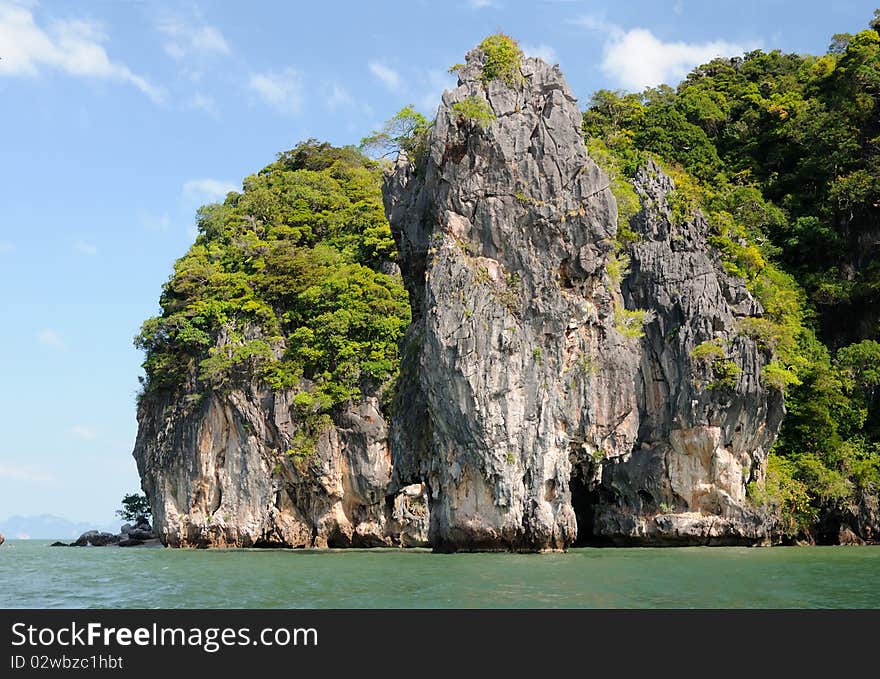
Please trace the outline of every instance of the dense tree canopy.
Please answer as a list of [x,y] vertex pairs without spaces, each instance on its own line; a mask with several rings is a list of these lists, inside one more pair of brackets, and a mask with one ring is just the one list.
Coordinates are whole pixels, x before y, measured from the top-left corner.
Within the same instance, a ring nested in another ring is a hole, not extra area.
[[151,507],[148,499],[144,494],[136,493],[131,494],[126,494],[121,500],[122,509],[116,511],[117,516],[123,520],[133,522],[137,524],[148,521],[151,515]]
[[274,388],[304,386],[296,401],[305,411],[318,413],[360,396],[365,385],[379,386],[393,378],[398,366],[397,342],[409,322],[408,298],[398,275],[390,275],[395,246],[382,208],[379,167],[353,149],[309,141],[278,155],[277,161],[244,180],[242,192],[230,193],[224,202],[203,207],[198,212],[199,235],[187,254],[178,261],[160,299],[163,314],[146,321],[135,342],[146,351],[144,390],[148,392],[195,385],[197,392],[224,388],[236,375],[259,376]]

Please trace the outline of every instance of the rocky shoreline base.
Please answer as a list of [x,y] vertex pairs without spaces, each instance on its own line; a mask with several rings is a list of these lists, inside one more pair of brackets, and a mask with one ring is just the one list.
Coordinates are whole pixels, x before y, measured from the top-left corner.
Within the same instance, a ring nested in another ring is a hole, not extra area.
[[94,530],[83,533],[76,541],[69,543],[58,541],[52,544],[53,547],[162,547],[161,542],[155,534],[151,525],[146,520],[133,525],[127,523],[122,526],[118,534]]

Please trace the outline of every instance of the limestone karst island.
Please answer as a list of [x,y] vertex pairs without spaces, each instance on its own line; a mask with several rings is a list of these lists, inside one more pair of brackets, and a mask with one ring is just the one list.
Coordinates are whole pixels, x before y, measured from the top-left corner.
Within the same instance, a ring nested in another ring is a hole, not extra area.
[[446,91],[432,121],[408,106],[356,148],[305,140],[244,181],[241,189],[198,211],[198,235],[161,292],[161,315],[146,321],[136,341],[146,354],[134,455],[159,540],[171,547],[430,547],[437,551],[545,551],[584,545],[630,546],[848,544],[880,541],[880,263],[880,155],[880,19],[859,33],[836,37],[829,52],[817,58],[764,50],[712,61],[692,71],[676,89],[662,85],[635,95],[601,90],[579,104],[558,66],[524,55],[514,38],[489,36],[453,67],[458,86]]

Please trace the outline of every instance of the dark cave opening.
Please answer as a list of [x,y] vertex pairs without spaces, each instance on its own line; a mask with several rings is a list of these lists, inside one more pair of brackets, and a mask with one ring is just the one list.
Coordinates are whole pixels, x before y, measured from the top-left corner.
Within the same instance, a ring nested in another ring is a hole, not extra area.
[[570,481],[571,504],[576,517],[577,527],[577,536],[571,547],[595,546],[603,542],[594,534],[595,508],[599,501],[599,493],[595,490],[591,490],[587,481],[588,475],[586,470],[581,466],[575,466]]

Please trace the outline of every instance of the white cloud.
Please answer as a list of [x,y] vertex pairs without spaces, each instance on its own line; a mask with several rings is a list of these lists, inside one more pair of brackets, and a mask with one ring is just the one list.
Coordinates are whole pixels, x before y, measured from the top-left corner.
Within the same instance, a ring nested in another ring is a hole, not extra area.
[[606,51],[602,67],[605,72],[618,80],[626,88],[637,89],[680,80],[694,67],[717,57],[739,54],[755,47],[754,46],[723,41],[714,41],[696,44],[680,42],[664,43],[646,29],[632,29],[611,44]]
[[555,50],[550,46],[543,44],[534,46],[523,44],[521,48],[526,56],[531,57],[538,57],[550,64],[554,64],[558,63],[558,58]]
[[83,241],[77,241],[74,245],[74,251],[78,254],[89,256],[93,256],[97,254],[97,247],[93,244]]
[[754,42],[740,44],[721,40],[700,43],[664,42],[647,29],[639,28],[625,30],[600,18],[586,16],[572,21],[591,30],[605,34],[604,53],[601,70],[625,89],[638,90],[664,83],[674,84],[688,73],[692,68],[716,57],[735,55],[758,47],[760,43]]
[[469,0],[469,4],[472,9],[478,10],[494,6],[493,0]]
[[206,25],[197,27],[191,26],[179,18],[168,18],[158,23],[158,30],[165,35],[168,39],[163,48],[168,55],[176,60],[181,60],[194,55],[229,55],[231,51],[229,46],[221,31],[215,27]]
[[14,481],[20,481],[45,484],[54,484],[57,480],[53,475],[38,468],[30,465],[24,465],[12,462],[0,462],[0,478],[8,479]]
[[302,77],[296,69],[288,67],[281,71],[275,72],[256,73],[251,75],[247,86],[257,94],[267,103],[281,113],[294,115],[300,113],[303,97],[303,82]]
[[73,76],[97,78],[124,82],[134,86],[156,102],[161,103],[165,98],[165,92],[122,64],[111,60],[102,44],[108,39],[99,26],[92,22],[77,20],[58,20],[51,22],[46,30],[36,24],[30,8],[17,4],[2,4],[0,8],[0,44],[2,48],[3,67],[0,71],[0,75],[12,75],[28,77],[38,77],[44,68],[59,70]]
[[7,254],[15,252],[16,248],[14,243],[7,241],[0,241],[0,255]]
[[93,440],[97,437],[97,433],[95,429],[86,425],[78,424],[70,428],[70,434],[77,438],[84,440]]
[[184,194],[189,198],[200,201],[209,202],[223,200],[229,192],[236,191],[239,189],[239,185],[231,182],[208,178],[191,180],[184,183],[183,188]]
[[392,91],[396,91],[400,89],[401,83],[401,78],[398,72],[379,62],[373,61],[368,66],[371,73],[383,83],[385,87]]
[[600,17],[593,15],[586,15],[570,20],[569,23],[582,26],[588,29],[600,32],[615,35],[620,34],[624,31],[620,27]]
[[47,329],[40,331],[37,335],[37,339],[40,345],[44,346],[44,347],[56,350],[61,350],[65,349],[65,343],[59,334],[52,330]]

